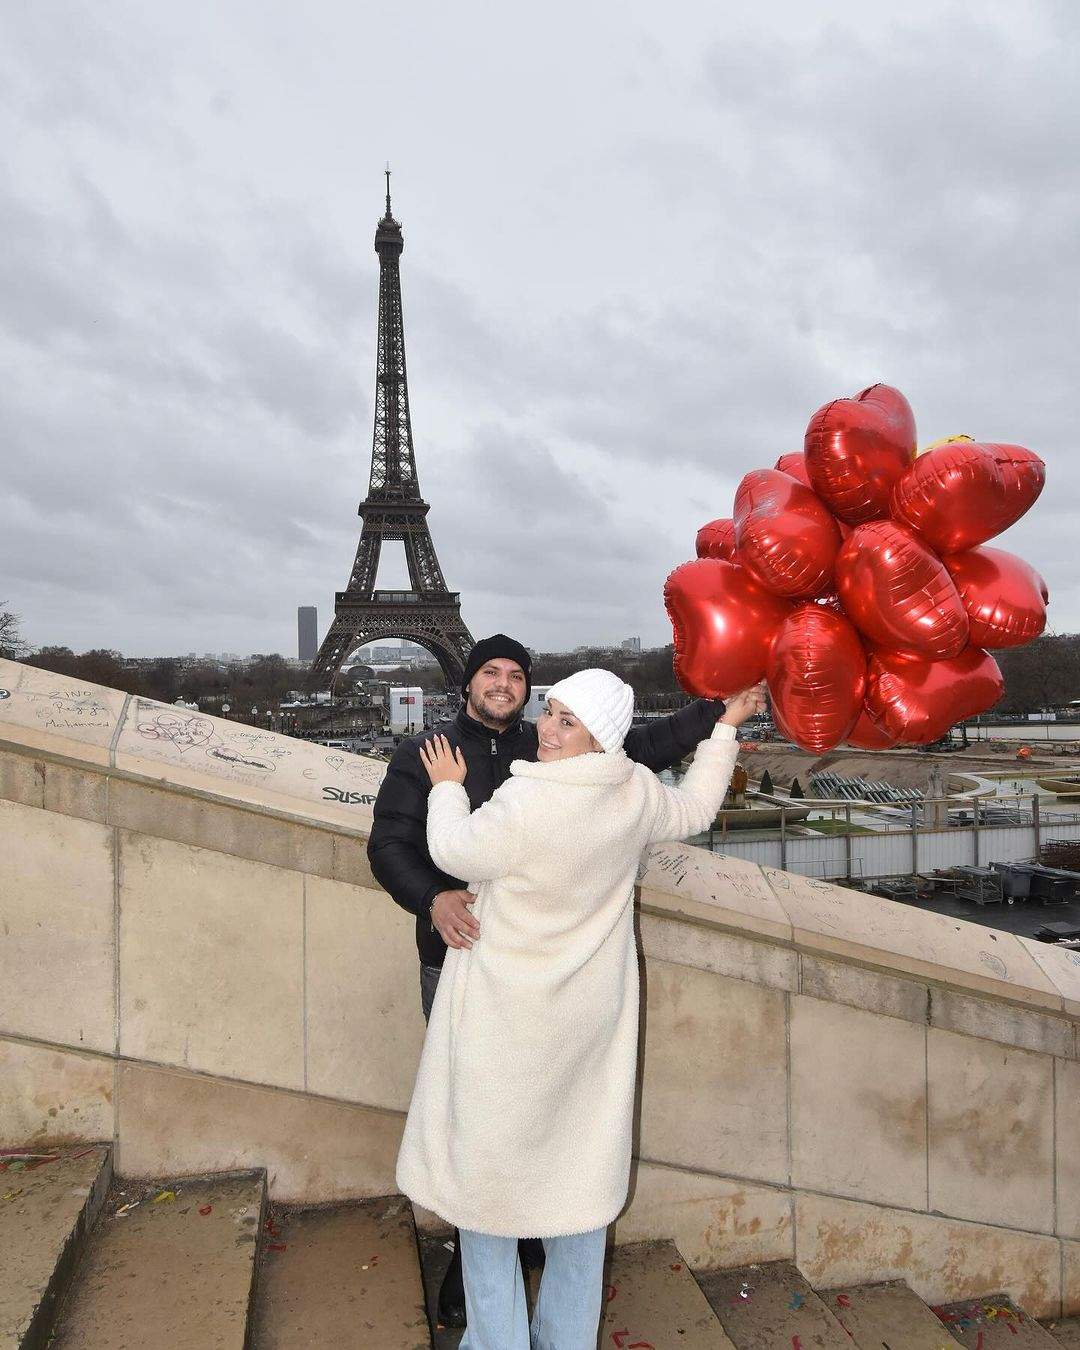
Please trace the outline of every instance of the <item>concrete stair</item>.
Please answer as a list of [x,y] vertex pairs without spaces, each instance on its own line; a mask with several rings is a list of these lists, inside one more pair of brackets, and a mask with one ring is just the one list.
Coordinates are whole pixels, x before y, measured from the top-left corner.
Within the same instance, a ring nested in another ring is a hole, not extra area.
[[933,1311],[901,1280],[875,1284],[844,1287],[819,1292],[819,1296],[851,1338],[858,1350],[942,1350],[956,1343]]
[[792,1262],[782,1261],[699,1273],[698,1282],[736,1350],[812,1350],[851,1350],[851,1338]]
[[255,1276],[258,1241],[266,1198],[265,1176],[262,1172],[177,1180],[171,1183],[114,1189],[88,1241],[49,1345],[57,1350],[142,1350],[149,1346],[181,1350],[245,1350]]
[[[319,1344],[342,1350],[432,1350],[421,1268],[442,1245],[431,1238],[419,1243],[410,1204],[401,1195],[319,1209],[268,1209],[264,1173],[253,1172],[130,1185],[113,1179],[109,1146],[89,1144],[51,1149],[40,1145],[0,1152],[0,1350],[297,1350]],[[664,1241],[618,1247],[609,1255],[599,1345],[623,1350],[851,1350],[943,1350],[956,1342],[976,1350],[1080,1349],[1080,1317],[1039,1324],[1004,1295],[997,1294],[929,1309],[904,1283],[892,1282],[814,1291],[792,1262],[778,1262],[691,1274],[674,1243]],[[436,1329],[436,1350],[453,1350],[461,1333]]]
[[0,1350],[34,1350],[45,1345],[57,1307],[79,1255],[85,1236],[104,1205],[111,1177],[111,1153],[106,1145],[83,1145],[53,1149],[38,1145],[0,1151]]
[[1044,1327],[1060,1346],[1064,1346],[1068,1350],[1080,1350],[1080,1316],[1071,1318],[1050,1320],[1043,1323]]
[[337,1350],[430,1350],[431,1345],[412,1210],[405,1197],[393,1196],[367,1202],[322,1209],[274,1211],[264,1227],[264,1252],[258,1283],[252,1344],[255,1350],[302,1350],[314,1346],[333,1347]]
[[1012,1350],[1059,1350],[1061,1342],[1025,1313],[1004,1294],[993,1294],[970,1300],[935,1307],[934,1311],[956,1340],[974,1350],[993,1350],[1007,1346]]
[[681,1350],[733,1350],[733,1345],[672,1242],[652,1242],[618,1247],[612,1253],[606,1277],[605,1300],[601,1323],[600,1345],[625,1350],[660,1350],[664,1347],[678,1345]]

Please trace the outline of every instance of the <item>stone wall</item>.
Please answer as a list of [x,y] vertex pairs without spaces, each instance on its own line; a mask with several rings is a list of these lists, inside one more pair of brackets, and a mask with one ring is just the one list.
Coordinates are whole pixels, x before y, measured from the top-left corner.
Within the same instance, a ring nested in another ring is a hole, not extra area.
[[[264,763],[287,751],[294,794],[190,743],[141,757],[124,751],[116,727],[131,726],[132,705],[110,691],[75,692],[51,675],[44,719],[41,698],[15,697],[27,667],[0,662],[0,848],[0,1142],[112,1139],[118,1172],[134,1177],[266,1165],[276,1198],[311,1201],[387,1193],[423,1034],[411,920],[374,886],[363,850],[371,805],[325,797],[326,751],[262,734],[249,758]],[[793,1257],[816,1286],[901,1276],[930,1301],[1006,1289],[1039,1315],[1080,1310],[1080,957],[1002,933],[680,845],[652,851],[639,887],[645,1009],[639,1134],[632,1199],[615,1232],[620,1242],[672,1235],[692,1267]],[[56,703],[109,705],[110,727],[47,727]],[[213,723],[203,741],[226,746],[239,729]]]

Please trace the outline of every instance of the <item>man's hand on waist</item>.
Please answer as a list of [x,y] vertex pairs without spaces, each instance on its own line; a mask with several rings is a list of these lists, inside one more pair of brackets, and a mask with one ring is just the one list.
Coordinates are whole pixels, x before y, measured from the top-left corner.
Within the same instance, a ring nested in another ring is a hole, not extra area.
[[467,890],[447,890],[437,894],[430,906],[431,923],[448,947],[470,949],[480,933],[479,923],[473,916],[468,907],[475,903],[475,895]]

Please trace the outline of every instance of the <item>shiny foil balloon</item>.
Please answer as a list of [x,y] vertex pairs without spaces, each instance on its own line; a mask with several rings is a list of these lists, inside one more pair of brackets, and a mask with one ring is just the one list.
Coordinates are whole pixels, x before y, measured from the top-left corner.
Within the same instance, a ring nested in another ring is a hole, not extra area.
[[878,384],[863,391],[854,398],[836,400],[822,407],[812,418],[805,434],[805,459],[811,486],[839,518],[855,525],[888,515],[893,484],[909,469],[916,455],[916,434],[914,418],[906,399],[897,389]]
[[1002,443],[986,443],[985,449],[995,459],[1002,471],[1006,497],[1015,513],[1009,518],[1009,525],[1024,514],[1039,497],[1045,484],[1045,463],[1036,453],[1022,446]]
[[777,461],[774,468],[779,471],[789,474],[807,487],[812,487],[806,466],[805,455],[801,452],[793,452],[781,456]]
[[[1013,447],[993,447],[970,441],[955,441],[925,451],[894,486],[891,506],[893,517],[915,529],[939,553],[962,551],[982,543],[1004,530],[1023,514],[1034,501],[1035,466],[1029,462],[1021,466],[995,453]],[[1011,475],[1011,487],[1006,481],[1007,473]]]
[[669,575],[664,588],[665,604],[674,629],[674,672],[682,688],[697,697],[722,698],[752,685],[764,677],[769,648],[780,624],[791,610],[791,604],[767,591],[739,564],[705,557],[684,564]]
[[898,738],[884,731],[871,720],[864,707],[851,731],[845,736],[845,744],[865,750],[877,750],[891,748],[899,743]]
[[978,647],[997,649],[1022,645],[1041,635],[1046,625],[1046,608],[1049,598],[1046,583],[1038,572],[1021,558],[1003,550],[983,547],[944,556],[942,560],[954,582],[968,615],[971,643]]
[[700,558],[707,557],[725,560],[733,560],[735,552],[734,522],[731,518],[713,520],[698,530],[696,538],[696,555]]
[[928,744],[940,738],[958,721],[985,712],[1000,699],[1004,691],[1004,683],[999,668],[991,655],[980,648],[968,646],[960,655],[943,660],[927,661],[897,652],[876,651],[868,658],[866,708],[871,719],[883,730],[905,744]]
[[811,598],[831,588],[835,561],[841,540],[839,530],[830,512],[813,491],[789,475],[776,470],[755,470],[745,476],[737,489],[734,505],[734,529],[739,562],[771,592],[793,598]]
[[767,677],[776,727],[803,750],[821,754],[840,744],[852,729],[861,711],[865,689],[867,655],[858,635],[848,618],[830,608],[812,603],[798,606],[784,621],[777,633],[768,658]]
[[956,587],[943,563],[912,531],[892,521],[874,521],[856,528],[840,549],[836,563],[836,588],[845,611],[862,634],[881,647],[906,649],[931,659],[956,656],[968,641],[968,617]]

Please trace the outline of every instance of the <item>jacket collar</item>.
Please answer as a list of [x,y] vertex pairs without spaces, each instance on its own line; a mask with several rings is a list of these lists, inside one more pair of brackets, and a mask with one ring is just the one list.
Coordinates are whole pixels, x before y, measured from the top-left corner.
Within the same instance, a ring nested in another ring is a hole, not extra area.
[[592,752],[564,759],[546,762],[515,760],[510,767],[511,775],[541,779],[546,781],[586,786],[620,784],[628,780],[634,771],[634,764],[622,750],[611,752]]
[[495,738],[507,737],[518,734],[522,730],[523,722],[520,716],[501,732],[491,729],[470,716],[463,705],[457,713],[454,719],[454,724],[461,734],[477,739],[489,740]]

